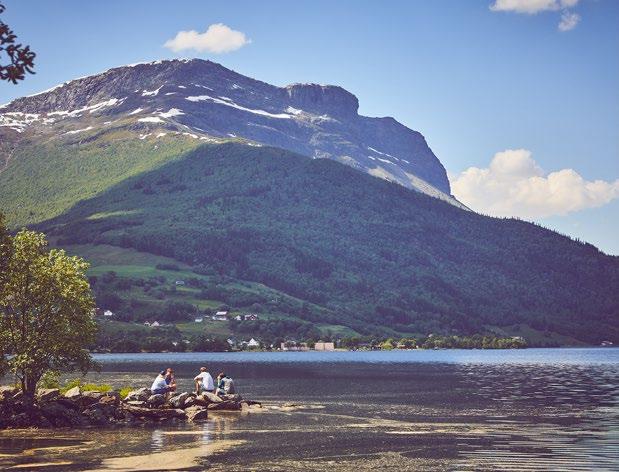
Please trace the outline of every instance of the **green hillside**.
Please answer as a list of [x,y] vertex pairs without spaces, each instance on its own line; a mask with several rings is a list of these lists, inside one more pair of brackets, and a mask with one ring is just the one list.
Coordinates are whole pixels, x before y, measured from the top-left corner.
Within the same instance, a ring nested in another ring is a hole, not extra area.
[[[62,144],[45,152],[45,173],[41,173],[38,149],[26,147],[0,177],[0,185],[10,189],[0,195],[0,203],[13,223],[36,222],[60,244],[91,249],[102,243],[172,258],[203,277],[202,295],[208,298],[210,289],[228,286],[229,297],[235,281],[255,282],[265,289],[289,298],[290,302],[273,310],[275,316],[288,316],[316,325],[348,327],[359,333],[472,333],[518,325],[594,344],[604,339],[619,341],[619,261],[601,253],[595,248],[519,220],[485,217],[361,173],[329,160],[313,160],[275,148],[255,147],[237,143],[199,145],[197,140],[103,138],[94,136],[74,149]],[[115,169],[113,178],[104,178],[106,161]],[[259,306],[270,302],[261,292]],[[77,167],[62,164],[68,161],[80,163]],[[102,167],[102,175],[89,172]]]

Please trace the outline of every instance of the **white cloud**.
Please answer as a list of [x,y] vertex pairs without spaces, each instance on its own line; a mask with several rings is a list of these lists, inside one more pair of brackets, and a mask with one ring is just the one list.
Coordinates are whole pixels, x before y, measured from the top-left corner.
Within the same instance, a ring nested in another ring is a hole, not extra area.
[[560,22],[558,26],[558,29],[563,32],[571,30],[576,27],[580,20],[580,16],[576,13],[571,12],[567,11],[563,11]]
[[564,169],[546,174],[531,156],[531,152],[523,148],[496,153],[488,168],[471,167],[451,178],[452,192],[459,200],[474,210],[495,216],[513,216],[525,218],[540,218],[556,215],[563,215],[584,209],[602,206],[619,197],[619,179],[609,182],[601,180],[587,181],[573,169]]
[[175,52],[193,49],[198,52],[202,52],[206,51],[218,54],[230,52],[239,49],[247,44],[251,43],[244,33],[230,28],[226,24],[219,23],[210,25],[204,33],[199,33],[195,30],[187,31],[179,31],[173,39],[167,41],[163,46]]
[[570,11],[569,9],[575,7],[579,2],[579,0],[496,0],[490,6],[490,11],[501,12],[510,12],[531,15],[547,11],[562,11],[560,21],[558,25],[558,29],[563,32],[571,30],[576,27],[581,18],[578,14]]
[[544,11],[557,11],[563,9],[575,7],[579,0],[497,0],[489,7],[493,11],[502,11],[519,13],[534,14]]

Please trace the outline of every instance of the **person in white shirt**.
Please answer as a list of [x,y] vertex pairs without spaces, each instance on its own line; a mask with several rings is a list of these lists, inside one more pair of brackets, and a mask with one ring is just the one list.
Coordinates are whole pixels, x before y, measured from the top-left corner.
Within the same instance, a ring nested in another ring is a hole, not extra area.
[[169,390],[165,377],[166,371],[161,371],[154,381],[151,387],[151,391],[153,395],[156,394],[166,394]]
[[208,372],[206,367],[200,367],[200,373],[194,379],[196,386],[196,394],[200,394],[200,390],[212,393],[215,388],[213,379],[210,373]]

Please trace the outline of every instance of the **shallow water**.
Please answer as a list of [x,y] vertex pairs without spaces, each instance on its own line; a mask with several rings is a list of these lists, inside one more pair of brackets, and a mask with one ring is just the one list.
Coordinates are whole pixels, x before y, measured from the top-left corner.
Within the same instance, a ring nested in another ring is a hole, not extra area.
[[119,385],[149,385],[157,371],[168,366],[175,367],[180,390],[191,389],[191,379],[204,363],[214,373],[224,369],[234,378],[241,393],[248,398],[264,401],[266,407],[256,413],[214,413],[205,424],[99,431],[11,432],[0,433],[0,468],[21,465],[23,469],[52,470],[282,470],[470,470],[619,470],[619,349],[530,349],[519,351],[432,351],[185,354],[134,354],[97,356],[103,368],[95,380]]

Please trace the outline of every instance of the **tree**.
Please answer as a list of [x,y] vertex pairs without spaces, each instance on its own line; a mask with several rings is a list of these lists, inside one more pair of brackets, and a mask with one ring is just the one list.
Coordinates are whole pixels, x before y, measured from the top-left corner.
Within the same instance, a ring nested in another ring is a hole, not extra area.
[[33,396],[38,382],[44,373],[51,370],[66,371],[81,370],[84,374],[94,365],[86,347],[95,342],[97,327],[94,318],[95,304],[85,272],[88,266],[81,258],[67,256],[63,250],[49,249],[44,234],[23,230],[13,237],[6,235],[6,229],[0,221],[0,237],[2,241],[2,260],[0,264],[5,268],[0,287],[0,350],[3,365],[18,377],[25,395]]
[[[20,44],[16,44],[16,36],[7,24],[0,20],[0,80],[5,80],[16,84],[17,81],[24,80],[26,72],[33,74],[35,53],[30,50],[29,46],[23,46]],[[4,5],[0,3],[0,14],[5,11]],[[9,63],[3,63],[6,59],[2,56],[7,56]]]

